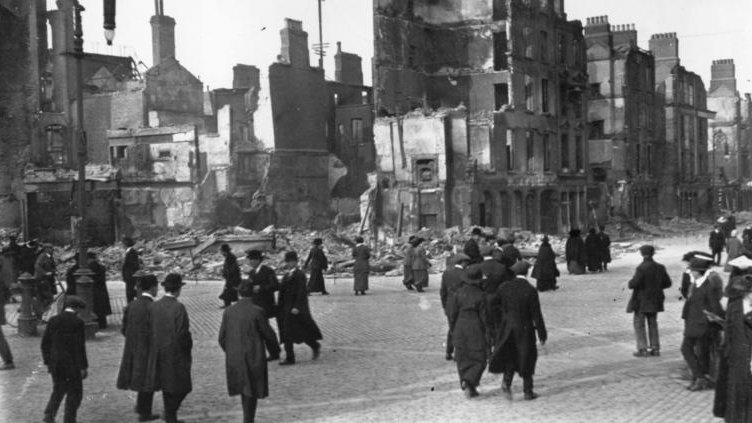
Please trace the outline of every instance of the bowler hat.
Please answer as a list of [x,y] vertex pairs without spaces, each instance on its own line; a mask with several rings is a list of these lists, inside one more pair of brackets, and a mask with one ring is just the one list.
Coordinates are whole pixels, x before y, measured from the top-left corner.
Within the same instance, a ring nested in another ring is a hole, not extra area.
[[182,280],[182,275],[175,273],[171,273],[166,276],[164,282],[163,280],[162,285],[167,292],[175,291],[186,284]]
[[[142,271],[137,271],[134,275],[136,278],[138,287],[143,291],[149,290],[158,285],[158,279],[154,274],[141,272]],[[137,278],[136,275],[140,273],[140,274]]]
[[527,275],[528,272],[530,267],[530,263],[526,261],[522,260],[521,260],[512,265],[510,270],[516,275],[518,275],[522,276]]
[[463,253],[459,253],[454,255],[451,259],[452,264],[457,265],[458,265],[464,262],[468,264],[471,260],[472,259],[470,257]]
[[85,301],[81,297],[74,295],[67,295],[64,302],[64,306],[68,308],[81,309],[85,309],[87,305]]
[[284,260],[286,262],[297,262],[299,259],[298,254],[294,251],[289,251],[285,253]]
[[222,244],[220,248],[221,252],[223,252],[227,253],[231,252],[231,249],[229,245],[227,244]]
[[648,256],[652,257],[655,253],[655,248],[651,245],[644,245],[639,248],[640,253],[644,256]]
[[702,273],[706,272],[711,266],[711,262],[704,260],[700,258],[693,258],[690,260],[689,269],[695,271]]
[[246,253],[247,258],[250,260],[262,260],[265,258],[260,250],[254,250],[256,249],[252,250],[248,250]]

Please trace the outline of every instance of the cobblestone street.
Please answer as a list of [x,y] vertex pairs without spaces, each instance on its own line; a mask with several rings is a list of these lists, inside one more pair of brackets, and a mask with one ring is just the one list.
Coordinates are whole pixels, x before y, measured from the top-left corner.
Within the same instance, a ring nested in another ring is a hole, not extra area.
[[[712,391],[693,393],[683,388],[689,383],[681,379],[683,363],[679,350],[682,330],[678,292],[681,252],[704,246],[704,239],[661,240],[656,259],[667,265],[675,285],[667,291],[666,312],[659,317],[663,355],[659,358],[635,359],[631,315],[624,313],[629,294],[626,284],[640,258],[634,252],[614,262],[609,273],[560,278],[560,291],[541,294],[541,302],[549,333],[549,342],[540,354],[535,382],[540,398],[533,402],[522,401],[521,380],[515,380],[513,402],[500,395],[500,377],[487,374],[481,383],[479,399],[465,400],[459,388],[454,363],[443,360],[446,325],[438,294],[440,275],[432,275],[427,294],[405,292],[398,277],[373,277],[369,296],[353,297],[350,278],[326,279],[332,296],[311,296],[311,307],[324,335],[324,348],[320,360],[313,362],[306,346],[299,346],[298,365],[286,367],[270,364],[270,398],[259,403],[258,421],[316,421],[339,422],[382,421],[486,421],[712,422]],[[221,313],[217,296],[222,286],[217,282],[188,283],[181,299],[188,308],[194,340],[193,359],[194,388],[180,411],[181,418],[191,422],[233,422],[242,420],[240,399],[226,396],[224,357],[216,341]],[[134,422],[134,394],[114,389],[123,341],[118,329],[124,297],[121,282],[109,283],[116,312],[109,328],[87,344],[90,366],[79,416],[81,422]],[[52,385],[41,361],[38,338],[21,338],[7,325],[4,329],[16,358],[17,370],[0,373],[0,421],[5,422],[39,422]],[[160,396],[155,399],[155,412],[162,412]]]

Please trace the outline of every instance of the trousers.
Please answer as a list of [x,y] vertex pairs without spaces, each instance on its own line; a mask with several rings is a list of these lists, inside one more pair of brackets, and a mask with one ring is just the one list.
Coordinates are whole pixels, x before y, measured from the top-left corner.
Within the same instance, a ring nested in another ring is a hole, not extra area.
[[152,415],[152,409],[154,392],[137,392],[136,411],[139,416],[148,416]]
[[172,393],[163,391],[164,418],[167,423],[177,423],[177,412],[182,402],[188,394],[186,393]]
[[252,423],[255,421],[255,417],[257,406],[257,399],[256,397],[241,395],[242,406],[243,408],[244,423]]
[[[284,347],[286,356],[286,360],[290,361],[294,361],[295,359],[294,347],[294,343],[289,341],[284,342]],[[321,345],[318,341],[306,341],[305,344],[309,346],[312,350],[316,351],[320,349]]]
[[[648,350],[648,337],[649,335],[649,348],[655,351],[659,351],[660,349],[659,334],[657,320],[657,313],[649,313],[635,312],[633,318],[634,328],[636,336],[637,350]],[[646,322],[647,320],[648,334],[646,337]]]
[[681,352],[695,379],[702,377],[709,373],[710,344],[707,336],[703,335],[698,337],[691,337],[685,336],[681,346]]
[[[523,392],[529,394],[533,393],[533,379],[532,374],[528,376],[523,376]],[[508,370],[504,372],[503,381],[504,386],[509,387],[511,386],[514,376],[514,371]]]
[[77,411],[82,401],[83,393],[82,377],[65,377],[54,373],[52,374],[53,386],[53,390],[45,410],[45,418],[53,422],[64,397],[65,398],[64,423],[76,423]]

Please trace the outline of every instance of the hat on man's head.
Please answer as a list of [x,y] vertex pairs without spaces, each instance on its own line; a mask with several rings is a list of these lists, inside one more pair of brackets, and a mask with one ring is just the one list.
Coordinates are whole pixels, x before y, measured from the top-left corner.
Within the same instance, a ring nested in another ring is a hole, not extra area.
[[297,253],[294,251],[289,251],[285,253],[284,257],[284,261],[287,262],[298,262],[299,258]]
[[145,273],[140,270],[133,274],[138,287],[143,291],[147,291],[153,288],[158,285],[158,280],[156,275],[149,273]]
[[231,252],[231,249],[229,245],[225,243],[221,245],[220,250],[222,252],[227,253]]
[[482,235],[482,230],[478,227],[472,228],[471,235],[478,235],[478,236]]
[[698,257],[690,259],[689,270],[704,273],[711,267],[712,261],[708,261]]
[[162,283],[163,288],[167,291],[170,292],[174,291],[185,285],[185,284],[181,275],[176,273],[171,273],[166,276],[164,281]]
[[265,258],[260,250],[256,250],[254,249],[252,250],[248,250],[246,253],[247,258],[250,260],[262,260]]
[[66,295],[64,303],[64,307],[68,308],[79,309],[85,309],[87,306],[85,301],[81,297],[74,295]]
[[313,240],[313,244],[316,245],[322,245],[323,243],[323,239],[321,238],[316,238]]
[[451,259],[451,263],[454,265],[459,265],[463,263],[467,263],[471,262],[471,258],[465,254],[463,253],[459,253],[454,255]]
[[655,253],[655,248],[651,245],[644,245],[639,248],[639,250],[642,256],[648,256],[652,257]]
[[510,270],[516,275],[522,276],[527,275],[528,272],[531,266],[529,262],[522,260],[518,261],[512,265]]

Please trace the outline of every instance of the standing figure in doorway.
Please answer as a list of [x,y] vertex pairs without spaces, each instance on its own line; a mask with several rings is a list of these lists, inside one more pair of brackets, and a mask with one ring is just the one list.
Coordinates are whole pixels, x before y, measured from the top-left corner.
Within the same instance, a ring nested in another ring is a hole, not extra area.
[[355,295],[364,295],[368,289],[369,281],[370,265],[369,261],[370,257],[370,250],[364,243],[364,239],[359,236],[354,239],[356,244],[352,251],[352,257],[356,260],[353,266],[354,282],[354,289]]

